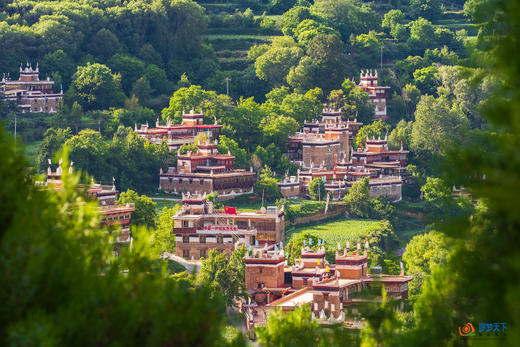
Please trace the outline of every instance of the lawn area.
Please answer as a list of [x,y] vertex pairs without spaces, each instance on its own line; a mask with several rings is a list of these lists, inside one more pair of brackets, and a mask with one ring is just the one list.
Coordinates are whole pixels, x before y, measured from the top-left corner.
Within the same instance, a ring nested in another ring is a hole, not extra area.
[[159,215],[163,208],[166,207],[171,208],[175,206],[175,204],[180,203],[180,202],[173,201],[167,200],[152,200],[156,203],[156,207],[157,215]]
[[[328,247],[335,249],[338,242],[344,247],[347,241],[357,240],[363,237],[380,226],[381,221],[377,220],[361,219],[347,219],[343,220],[339,220],[317,225],[297,227],[286,234],[286,244],[293,238],[302,233],[309,233],[314,236],[318,237],[323,240]],[[351,245],[353,248],[355,245]]]
[[[240,196],[233,199],[222,202],[223,205],[234,207],[241,211],[258,211],[262,206],[262,199],[257,197],[256,202],[250,202],[249,197],[253,195],[247,195],[245,196]],[[299,211],[300,206],[304,203],[313,207],[316,205],[323,205],[323,202],[316,202],[311,200],[299,199],[288,199],[287,201],[289,206],[296,208]],[[264,207],[276,205],[274,201],[269,202],[265,201],[264,203]]]

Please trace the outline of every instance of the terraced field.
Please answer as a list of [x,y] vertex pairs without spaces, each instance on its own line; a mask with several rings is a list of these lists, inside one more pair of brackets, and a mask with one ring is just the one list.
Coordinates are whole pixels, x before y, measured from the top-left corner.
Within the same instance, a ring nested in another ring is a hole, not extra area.
[[216,52],[222,70],[244,70],[252,63],[247,58],[247,53],[250,47],[256,45],[270,43],[276,36],[245,34],[210,34],[205,36],[206,40],[211,43]]

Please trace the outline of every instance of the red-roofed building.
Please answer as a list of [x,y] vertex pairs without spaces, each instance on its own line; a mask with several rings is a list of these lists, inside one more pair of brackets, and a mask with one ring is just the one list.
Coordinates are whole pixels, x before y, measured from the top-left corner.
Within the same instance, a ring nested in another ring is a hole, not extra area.
[[0,92],[4,94],[4,101],[14,103],[20,108],[22,113],[36,112],[49,113],[49,114],[56,113],[59,103],[62,99],[63,95],[63,90],[56,94],[52,90],[53,82],[48,78],[45,80],[39,80],[39,68],[37,63],[35,70],[28,62],[26,67],[20,66],[19,76],[19,80],[11,80],[9,76],[4,75],[0,83]]
[[193,194],[188,193],[182,195],[182,209],[173,218],[173,227],[172,232],[175,236],[177,256],[187,259],[198,259],[207,257],[210,250],[214,249],[229,254],[238,246],[267,245],[283,242],[284,238],[284,211],[279,209],[275,206],[270,206],[255,212],[238,210],[232,214],[226,213],[225,209],[216,209],[212,202],[206,201],[206,194]]
[[381,302],[381,289],[383,285],[390,301],[405,300],[408,296],[408,283],[412,280],[412,276],[405,276],[402,266],[400,275],[382,275],[378,267],[372,268],[372,274],[368,274],[367,242],[363,251],[359,243],[356,250],[350,250],[348,245],[341,251],[336,251],[335,264],[330,264],[325,257],[325,246],[312,249],[307,245],[301,249],[301,254],[293,266],[285,266],[282,272],[285,251],[274,246],[250,249],[244,259],[246,264],[245,274],[246,278],[246,286],[250,299],[248,303],[242,306],[246,317],[246,325],[250,333],[254,335],[254,327],[265,324],[270,310],[277,307],[284,312],[290,312],[299,306],[308,305],[311,310],[312,319],[316,319],[318,323],[324,325],[341,323],[346,328],[360,329],[364,323],[358,314],[358,307],[367,303]]
[[240,195],[253,193],[253,187],[256,174],[251,170],[247,171],[233,168],[233,161],[235,157],[229,153],[225,154],[218,153],[217,142],[208,141],[197,144],[199,150],[195,153],[189,152],[185,154],[178,154],[177,159],[177,167],[169,167],[166,173],[160,169],[160,189],[168,193],[189,193],[193,194],[200,193],[204,193],[209,194],[215,192],[219,193],[219,199],[224,200]]
[[210,139],[214,140],[218,139],[222,125],[214,124],[211,125],[203,124],[203,113],[195,113],[193,110],[189,113],[183,113],[183,119],[181,124],[174,124],[168,119],[165,125],[160,125],[158,118],[157,120],[155,128],[149,128],[148,124],[142,124],[140,130],[135,125],[135,130],[138,134],[140,136],[155,144],[160,144],[165,137],[170,151],[176,151],[184,144],[193,143],[198,134],[203,133],[207,135]]

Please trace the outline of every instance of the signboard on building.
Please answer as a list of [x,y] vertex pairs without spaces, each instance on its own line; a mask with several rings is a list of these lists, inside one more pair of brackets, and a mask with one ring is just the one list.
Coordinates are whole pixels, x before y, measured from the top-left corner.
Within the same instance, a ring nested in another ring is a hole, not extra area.
[[238,226],[236,225],[206,225],[205,227],[204,225],[204,230],[209,231],[236,231],[238,230]]

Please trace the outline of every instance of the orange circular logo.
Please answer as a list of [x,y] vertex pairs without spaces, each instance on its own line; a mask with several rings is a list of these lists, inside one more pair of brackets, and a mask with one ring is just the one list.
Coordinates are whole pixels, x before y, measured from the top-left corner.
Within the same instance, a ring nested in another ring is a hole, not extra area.
[[463,326],[459,327],[459,332],[461,336],[467,336],[473,334],[474,334],[475,330],[472,324],[470,323],[468,323]]

